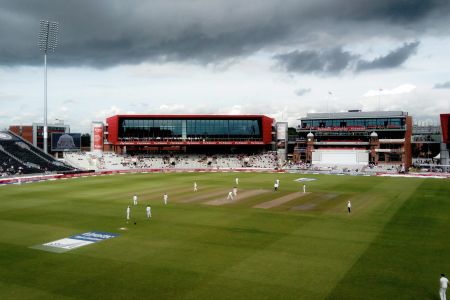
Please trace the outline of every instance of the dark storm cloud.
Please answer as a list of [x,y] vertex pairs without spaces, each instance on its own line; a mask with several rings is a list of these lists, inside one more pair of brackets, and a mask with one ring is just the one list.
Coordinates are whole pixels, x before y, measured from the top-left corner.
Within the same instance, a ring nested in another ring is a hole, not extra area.
[[411,43],[406,43],[402,46],[391,51],[387,54],[370,61],[361,59],[361,55],[344,50],[340,47],[327,50],[315,51],[317,50],[294,51],[287,53],[275,55],[274,59],[278,61],[278,65],[283,69],[291,73],[315,74],[322,75],[336,75],[346,70],[358,72],[379,69],[385,69],[398,67],[402,65],[408,58],[416,53],[419,42],[413,42]]
[[[443,34],[447,31],[449,20],[449,0],[384,0],[376,1],[354,0],[311,0],[307,1],[285,0],[281,6],[279,0],[268,1],[250,0],[246,1],[230,0],[176,1],[69,0],[65,1],[0,0],[0,65],[8,66],[41,64],[42,59],[36,47],[39,19],[47,19],[60,22],[60,46],[50,60],[54,65],[108,67],[123,64],[136,64],[146,61],[185,61],[204,64],[244,56],[259,50],[281,46],[312,45],[334,49],[336,53],[316,52],[330,61],[322,66],[298,66],[306,69],[322,69],[330,73],[338,73],[346,66],[345,61],[348,54],[337,47],[352,42],[359,42],[374,34],[407,40],[425,34]],[[333,55],[341,55],[341,61],[333,60]],[[302,53],[316,58],[314,53]]]
[[[350,9],[352,15],[355,19],[362,20],[384,20],[396,23],[408,23],[415,22],[424,18],[437,9],[444,7],[448,8],[448,0],[392,0],[390,1],[369,1],[374,3],[369,4],[368,1],[350,1],[349,5],[353,5],[353,9]],[[368,6],[368,9],[364,9],[364,6]]]
[[447,82],[435,84],[434,87],[434,89],[450,89],[450,81],[447,81]]
[[378,57],[372,61],[360,60],[357,65],[356,70],[359,71],[365,71],[373,69],[384,69],[397,67],[401,65],[411,56],[415,54],[419,45],[419,42],[413,42],[411,43],[405,43],[403,46],[396,49],[387,54],[388,55]]
[[333,49],[322,51],[306,50],[308,51],[294,51],[289,53],[276,55],[274,57],[278,62],[286,71],[294,73],[332,74],[337,74],[348,68],[349,64],[357,57],[339,47]]

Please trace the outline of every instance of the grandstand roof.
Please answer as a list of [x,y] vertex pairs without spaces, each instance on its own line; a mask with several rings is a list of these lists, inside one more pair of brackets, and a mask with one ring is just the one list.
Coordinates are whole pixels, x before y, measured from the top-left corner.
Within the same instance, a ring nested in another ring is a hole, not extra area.
[[323,113],[307,113],[307,116],[300,119],[300,120],[321,119],[337,119],[366,118],[382,118],[399,117],[403,117],[408,116],[408,112],[398,111],[374,111],[370,112],[354,111],[348,111],[350,112],[345,112]]
[[128,118],[153,118],[176,119],[189,119],[193,118],[200,119],[208,119],[212,118],[223,119],[238,119],[255,118],[268,117],[264,115],[229,115],[207,114],[193,114],[195,115],[187,114],[161,114],[157,115],[149,114],[118,114],[111,117]]

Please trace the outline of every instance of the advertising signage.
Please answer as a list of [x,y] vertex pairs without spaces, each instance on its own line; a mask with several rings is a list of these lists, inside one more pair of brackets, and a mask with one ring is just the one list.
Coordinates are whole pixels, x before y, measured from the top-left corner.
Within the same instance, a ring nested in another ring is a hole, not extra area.
[[81,145],[81,134],[79,133],[52,133],[51,136],[51,151],[80,151]]
[[181,145],[179,146],[186,145],[264,145],[264,141],[121,141],[116,144],[121,145]]

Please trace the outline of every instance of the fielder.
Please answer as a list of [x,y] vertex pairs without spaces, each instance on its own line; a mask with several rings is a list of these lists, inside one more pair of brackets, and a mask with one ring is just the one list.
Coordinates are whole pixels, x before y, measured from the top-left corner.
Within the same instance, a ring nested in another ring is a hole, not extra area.
[[439,295],[441,300],[446,300],[446,288],[447,290],[449,280],[445,277],[445,274],[441,274],[440,282],[440,286]]
[[194,183],[194,191],[195,193],[198,189],[197,183],[195,181]]
[[135,207],[138,203],[138,198],[136,194],[134,194],[133,199],[133,204]]
[[303,188],[303,193],[306,193],[306,185],[304,183]]
[[233,196],[236,197],[237,197],[237,187],[233,187],[233,191],[231,192],[233,192]]
[[131,213],[131,209],[130,206],[128,206],[126,212],[126,217],[127,223],[129,222]]
[[347,204],[348,212],[349,215],[351,212],[352,204],[351,206],[351,201],[349,200]]
[[276,181],[274,185],[274,190],[275,192],[278,191],[278,184]]
[[235,181],[236,185],[239,185],[239,178],[237,177],[236,176]]
[[276,182],[279,187],[280,184],[280,180],[278,179],[276,179]]
[[147,219],[150,219],[151,217],[151,207],[148,205],[147,204],[146,211]]
[[163,197],[164,203],[166,206],[168,202],[168,196],[166,192]]
[[228,194],[227,199],[228,200],[234,200],[233,193],[231,190]]

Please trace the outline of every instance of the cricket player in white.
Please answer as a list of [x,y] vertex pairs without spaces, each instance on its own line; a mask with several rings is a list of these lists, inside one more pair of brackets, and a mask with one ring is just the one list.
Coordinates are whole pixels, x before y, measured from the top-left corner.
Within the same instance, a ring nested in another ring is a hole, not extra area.
[[279,188],[280,182],[280,180],[278,179],[276,179],[276,182]]
[[233,187],[233,196],[236,197],[237,195],[237,187]]
[[275,181],[274,186],[274,191],[278,191],[278,185]]
[[130,221],[131,210],[130,206],[128,206],[126,212],[126,218],[128,224],[129,219]]
[[234,200],[233,196],[233,192],[231,191],[228,193],[227,200]]
[[194,183],[194,191],[195,193],[198,189],[197,183],[195,181]]
[[445,277],[445,274],[441,274],[440,282],[440,286],[439,295],[441,300],[446,300],[446,288],[447,290],[449,280]]
[[151,207],[148,205],[147,204],[146,211],[147,219],[150,219],[151,217]]
[[306,193],[306,185],[304,183],[303,188],[303,193]]
[[236,177],[235,180],[236,185],[239,185],[239,178]]
[[351,212],[352,204],[351,206],[351,201],[349,200],[347,204],[348,212],[349,215]]
[[133,199],[133,205],[135,205],[135,207],[138,203],[138,198],[136,194],[134,194]]
[[168,202],[168,196],[166,192],[163,197],[164,203],[166,206]]

